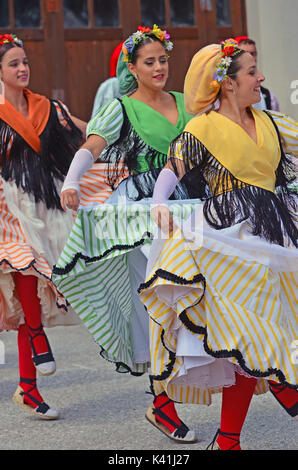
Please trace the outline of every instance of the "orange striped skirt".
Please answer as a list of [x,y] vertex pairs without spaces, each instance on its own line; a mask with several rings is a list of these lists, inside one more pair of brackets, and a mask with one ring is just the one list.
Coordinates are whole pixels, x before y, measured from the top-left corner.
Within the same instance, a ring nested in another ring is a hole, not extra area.
[[[22,308],[14,290],[14,272],[20,271],[25,275],[34,275],[38,277],[38,294],[41,301],[43,325],[47,327],[59,325],[72,325],[81,322],[64,297],[56,288],[51,280],[52,272],[52,266],[57,262],[66,242],[75,219],[75,214],[70,212],[66,213],[58,210],[48,210],[42,202],[36,204],[31,196],[20,191],[13,182],[6,182],[0,177],[0,322],[0,330],[17,329],[20,324],[24,322]],[[81,206],[101,204],[111,195],[112,191],[107,182],[107,168],[105,164],[100,163],[94,165],[84,176],[80,182],[81,196]]]

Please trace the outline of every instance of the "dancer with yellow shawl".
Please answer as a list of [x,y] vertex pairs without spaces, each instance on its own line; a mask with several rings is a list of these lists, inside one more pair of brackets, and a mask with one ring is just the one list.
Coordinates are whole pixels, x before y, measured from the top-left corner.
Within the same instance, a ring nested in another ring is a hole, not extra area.
[[[171,399],[187,403],[210,404],[214,393],[222,391],[221,423],[211,447],[223,450],[229,449],[240,450],[240,434],[253,393],[264,393],[269,389],[292,417],[297,416],[297,366],[293,352],[297,335],[297,322],[294,278],[297,273],[297,231],[294,218],[295,203],[290,184],[295,177],[289,155],[298,153],[298,123],[288,117],[277,112],[267,113],[255,110],[250,106],[260,100],[260,85],[264,79],[250,54],[240,50],[232,39],[219,44],[213,44],[203,48],[194,56],[186,77],[184,91],[186,110],[194,115],[180,136],[170,144],[167,167],[159,174],[154,190],[152,215],[162,230],[172,232],[169,238],[162,243],[153,243],[149,257],[146,282],[140,287],[140,297],[150,315],[152,384],[156,394],[165,391]],[[197,204],[188,222],[178,227],[166,203],[177,183],[185,174],[190,176],[192,197],[200,196],[205,202]],[[147,418],[153,420],[152,410],[148,409]],[[218,99],[217,113],[213,104]]]

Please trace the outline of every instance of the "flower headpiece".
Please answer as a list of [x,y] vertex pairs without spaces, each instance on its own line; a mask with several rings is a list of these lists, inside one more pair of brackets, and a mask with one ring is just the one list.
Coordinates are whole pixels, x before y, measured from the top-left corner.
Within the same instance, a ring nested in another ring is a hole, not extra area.
[[14,43],[21,47],[23,46],[23,41],[17,38],[18,37],[14,34],[0,34],[0,47],[3,45],[10,43]]
[[218,68],[213,77],[213,81],[211,83],[211,87],[216,88],[221,85],[221,84],[225,79],[227,75],[229,67],[232,61],[232,57],[241,52],[241,50],[238,46],[238,42],[231,38],[220,42],[221,48],[221,52],[222,58]]
[[138,30],[129,37],[125,42],[122,47],[122,51],[124,55],[123,62],[131,62],[134,48],[138,44],[142,41],[153,36],[157,37],[163,44],[165,48],[165,50],[169,51],[173,49],[173,44],[170,40],[170,36],[165,30],[161,30],[155,23],[153,28],[146,27],[142,26],[138,26]]

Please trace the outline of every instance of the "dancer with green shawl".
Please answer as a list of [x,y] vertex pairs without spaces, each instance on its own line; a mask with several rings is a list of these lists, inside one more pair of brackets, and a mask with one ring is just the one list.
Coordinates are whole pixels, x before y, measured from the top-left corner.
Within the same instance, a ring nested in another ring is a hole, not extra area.
[[[173,47],[168,34],[154,25],[153,29],[141,27],[125,41],[118,61],[117,72],[122,98],[111,100],[89,123],[87,129],[87,141],[76,154],[63,186],[61,197],[62,207],[78,210],[76,222],[63,252],[54,269],[53,281],[66,297],[101,349],[101,356],[115,364],[117,372],[130,372],[133,376],[145,373],[150,365],[149,332],[148,316],[143,305],[138,298],[137,289],[145,279],[147,261],[146,254],[151,243],[151,230],[140,233],[145,227],[150,228],[150,222],[134,225],[135,215],[143,211],[144,219],[150,214],[149,202],[152,195],[155,182],[167,159],[167,153],[170,142],[180,134],[191,117],[185,112],[183,94],[176,92],[165,92],[164,88],[168,77],[168,52]],[[185,442],[196,442],[196,436],[178,417],[173,402],[163,393],[154,398],[152,408],[155,418],[154,425],[172,439]],[[102,204],[95,203],[79,207],[80,199],[79,180],[98,158],[107,164],[108,184],[113,190],[112,195]],[[186,188],[181,182],[172,199],[187,198]]]

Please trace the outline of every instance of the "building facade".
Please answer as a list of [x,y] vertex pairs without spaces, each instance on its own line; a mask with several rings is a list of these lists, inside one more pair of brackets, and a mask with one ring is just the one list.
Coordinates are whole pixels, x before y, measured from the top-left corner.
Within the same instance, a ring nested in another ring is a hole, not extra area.
[[258,53],[258,64],[266,79],[264,85],[275,93],[278,99],[280,106],[280,110],[298,120],[298,53],[297,49],[298,41],[298,30],[297,26],[298,12],[298,0],[246,0],[247,18],[247,25],[248,35],[256,41]]
[[174,46],[170,59],[170,75],[167,87],[172,90],[182,91],[185,74],[193,55],[198,49],[211,42],[217,42],[225,38],[246,33],[246,13],[245,0],[23,0],[0,0],[0,28],[2,33],[12,32],[22,39],[28,56],[31,68],[30,88],[34,91],[48,96],[62,99],[73,114],[85,120],[89,119],[96,91],[100,83],[109,77],[110,56],[116,45],[135,31],[140,24],[151,27],[154,23],[166,28],[173,38]]

